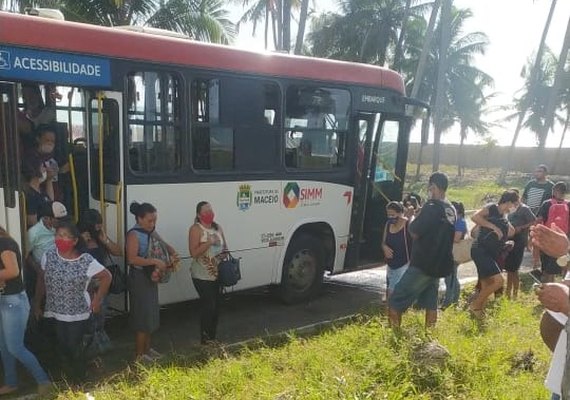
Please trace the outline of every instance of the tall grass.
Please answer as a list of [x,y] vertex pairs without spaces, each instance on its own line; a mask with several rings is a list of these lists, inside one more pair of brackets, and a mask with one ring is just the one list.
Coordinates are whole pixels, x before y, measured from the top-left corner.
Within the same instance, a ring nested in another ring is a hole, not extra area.
[[[402,333],[394,333],[381,316],[363,316],[356,322],[324,332],[316,336],[305,338],[291,336],[286,342],[276,346],[263,345],[244,349],[232,354],[219,350],[209,359],[197,359],[193,357],[177,356],[162,364],[134,369],[117,376],[91,393],[97,399],[280,399],[407,399],[454,399],[485,400],[496,399],[523,400],[549,398],[543,383],[550,356],[548,351],[539,339],[536,301],[533,294],[523,293],[518,301],[499,300],[491,307],[486,324],[482,326],[471,320],[465,311],[448,309],[441,316],[436,328],[426,333],[423,327],[423,314],[413,311],[405,315]],[[414,356],[417,346],[430,341],[435,341],[446,347],[450,354],[449,358],[441,364],[427,362]],[[60,394],[59,399],[85,399],[85,394],[68,391]]]

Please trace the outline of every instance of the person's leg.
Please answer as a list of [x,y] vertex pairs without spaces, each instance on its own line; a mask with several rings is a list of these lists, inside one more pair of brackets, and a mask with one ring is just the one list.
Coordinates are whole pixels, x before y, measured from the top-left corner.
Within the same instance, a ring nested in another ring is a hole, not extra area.
[[138,331],[136,332],[135,333],[135,355],[137,358],[143,356],[147,351],[146,347],[147,345],[147,333]]
[[[396,285],[390,298],[388,315],[390,323],[393,328],[399,328],[401,323],[401,316],[418,298],[418,297],[432,281],[431,278],[424,274],[421,270],[411,265],[404,273],[399,281]],[[437,291],[436,293],[435,308],[437,308]]]
[[500,273],[495,275],[481,279],[481,289],[476,299],[471,303],[470,310],[476,313],[480,312],[484,309],[488,299],[498,288],[502,287],[504,281]]
[[444,278],[446,289],[444,299],[440,308],[444,309],[458,302],[460,294],[460,285],[457,274],[457,269],[458,265],[455,263],[452,273]]
[[438,304],[439,278],[424,276],[423,279],[423,284],[418,295],[416,304],[420,308],[425,310],[425,327],[428,328],[434,327],[437,321]]
[[71,355],[71,365],[73,369],[70,375],[72,379],[78,382],[84,379],[86,375],[87,365],[87,358],[82,344],[84,336],[87,333],[89,320],[83,320],[85,321],[66,322],[64,327],[68,341],[66,345],[69,347],[69,352]]
[[24,346],[24,335],[28,319],[30,307],[26,294],[24,292],[20,294],[2,296],[1,302],[9,307],[2,307],[2,325],[5,337],[4,340],[9,354],[22,363],[35,379],[38,384],[46,384],[50,382],[50,379],[39,363],[35,356]]
[[425,321],[425,326],[426,328],[430,328],[435,326],[437,322],[437,310],[427,310],[426,308]]
[[199,296],[200,312],[200,338],[202,345],[216,337],[212,337],[212,326],[215,321],[215,317],[217,296],[216,289],[217,285],[214,285],[214,282],[197,279],[192,279]]
[[8,304],[3,299],[0,295],[0,356],[2,361],[4,376],[4,385],[0,389],[0,394],[7,394],[16,391],[18,386],[18,381],[16,369],[16,359],[8,350],[7,340],[10,340],[7,336],[9,328],[9,321],[10,319],[9,314],[10,312]]

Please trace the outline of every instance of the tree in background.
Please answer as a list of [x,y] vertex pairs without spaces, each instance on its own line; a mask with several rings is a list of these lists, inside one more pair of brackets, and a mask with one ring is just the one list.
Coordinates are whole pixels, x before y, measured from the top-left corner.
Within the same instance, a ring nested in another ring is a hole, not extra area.
[[[171,30],[182,33],[196,40],[227,44],[231,42],[235,36],[235,26],[228,18],[229,13],[224,7],[224,0],[111,0],[80,0],[22,1],[10,0],[3,3],[4,8],[21,12],[27,7],[48,7],[61,9],[68,20],[106,26],[139,25]],[[8,8],[6,3],[10,3]]]

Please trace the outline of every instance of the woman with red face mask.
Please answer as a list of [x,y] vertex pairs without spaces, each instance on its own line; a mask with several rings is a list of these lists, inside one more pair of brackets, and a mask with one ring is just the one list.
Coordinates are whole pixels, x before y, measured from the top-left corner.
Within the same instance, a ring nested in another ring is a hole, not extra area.
[[227,256],[227,244],[222,229],[214,220],[214,213],[211,206],[208,202],[202,201],[197,204],[195,220],[189,231],[189,250],[192,257],[191,268],[192,280],[200,299],[201,316],[200,321],[200,336],[202,344],[208,344],[215,340],[219,311],[219,306],[221,287],[218,281],[218,263]]
[[[76,226],[70,222],[63,222],[58,225],[55,235],[55,249],[48,250],[42,258],[41,263],[42,275],[38,280],[37,296],[34,300],[34,308],[36,316],[40,315],[42,300],[45,293],[45,308],[43,312],[44,317],[54,319],[59,351],[62,361],[62,368],[70,380],[77,382],[85,379],[87,360],[81,349],[83,336],[89,331],[89,319],[92,313],[99,313],[101,309],[101,303],[107,292],[111,281],[111,275],[105,268],[89,254],[84,253],[85,245]],[[91,280],[96,278],[99,282],[99,288],[91,300],[86,288]]]

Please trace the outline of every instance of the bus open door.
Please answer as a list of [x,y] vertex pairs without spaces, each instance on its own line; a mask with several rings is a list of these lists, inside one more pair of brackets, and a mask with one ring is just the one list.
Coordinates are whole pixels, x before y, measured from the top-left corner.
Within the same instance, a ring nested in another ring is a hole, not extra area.
[[17,241],[20,246],[23,244],[22,239],[22,234],[24,230],[21,206],[21,193],[19,183],[19,166],[18,135],[16,123],[17,117],[16,89],[15,84],[0,82],[0,226],[4,227],[11,236]]

